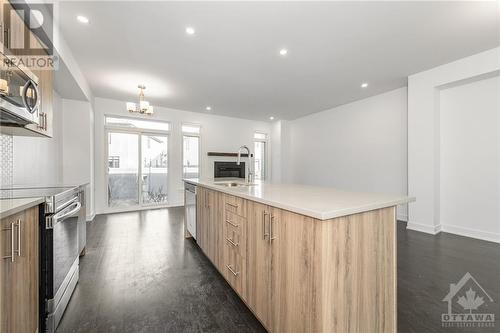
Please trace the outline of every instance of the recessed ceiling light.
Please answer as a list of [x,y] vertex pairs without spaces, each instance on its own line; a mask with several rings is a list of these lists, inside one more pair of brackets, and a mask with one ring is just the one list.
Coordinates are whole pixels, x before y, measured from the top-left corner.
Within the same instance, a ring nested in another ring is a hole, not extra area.
[[89,23],[89,19],[87,17],[80,15],[79,16],[78,14],[77,19],[80,23],[88,24]]
[[368,87],[368,83],[364,82],[366,83],[362,83],[361,86],[363,88],[367,88]]
[[206,106],[206,108],[204,108],[208,111],[211,111],[212,109],[212,107],[210,106]]
[[288,51],[288,50],[284,48],[279,51],[279,52],[281,56],[283,56],[287,55]]
[[195,33],[195,29],[192,27],[187,27],[186,29],[186,33],[189,35],[194,35]]
[[271,116],[269,118],[271,121],[275,119],[273,118],[275,117]]

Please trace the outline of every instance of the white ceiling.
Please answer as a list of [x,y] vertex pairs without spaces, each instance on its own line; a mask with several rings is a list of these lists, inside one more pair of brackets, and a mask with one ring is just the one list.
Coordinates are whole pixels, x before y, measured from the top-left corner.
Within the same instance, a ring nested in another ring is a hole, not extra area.
[[[408,75],[495,47],[500,45],[499,2],[202,2],[106,2],[73,1],[60,3],[60,19],[62,31],[96,96],[131,101],[137,100],[137,84],[146,83],[146,97],[155,105],[206,113],[205,106],[212,105],[212,113],[251,119],[266,120],[272,115],[279,119],[292,119],[404,86]],[[84,25],[76,21],[76,15],[86,15],[91,23]],[[194,26],[196,34],[189,37],[185,32],[186,26]],[[287,57],[279,56],[279,50],[284,47],[289,50]],[[369,82],[369,88],[361,89],[360,83]]]

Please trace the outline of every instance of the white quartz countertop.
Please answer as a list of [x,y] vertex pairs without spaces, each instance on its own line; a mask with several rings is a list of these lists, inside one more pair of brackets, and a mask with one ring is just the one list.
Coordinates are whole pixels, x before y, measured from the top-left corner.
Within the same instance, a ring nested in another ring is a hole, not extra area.
[[222,182],[229,182],[225,180],[202,179],[184,179],[185,182],[216,190],[221,192],[251,200],[304,215],[323,220],[349,215],[372,210],[394,206],[415,201],[415,198],[396,194],[388,194],[344,191],[333,188],[312,186],[293,184],[277,184],[265,182],[256,182],[256,185],[248,186],[228,187],[215,184]]
[[45,199],[41,197],[36,198],[31,198],[9,199],[0,199],[0,218],[4,218],[20,212],[24,210],[43,203]]

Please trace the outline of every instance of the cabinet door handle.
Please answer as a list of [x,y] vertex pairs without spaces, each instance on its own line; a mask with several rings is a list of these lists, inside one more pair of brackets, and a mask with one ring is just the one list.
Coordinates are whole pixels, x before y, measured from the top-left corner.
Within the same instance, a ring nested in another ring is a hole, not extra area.
[[269,216],[269,212],[268,214],[267,211],[263,211],[262,227],[263,231],[263,240],[265,240],[268,235],[269,237],[269,233],[266,232],[266,216]]
[[227,265],[226,266],[233,275],[236,276],[240,273],[239,272],[235,272],[229,264]]
[[238,208],[238,205],[230,203],[228,203],[226,204],[236,209]]
[[10,259],[11,262],[15,262],[15,251],[14,247],[15,239],[15,235],[14,231],[16,222],[12,222],[11,224],[11,228],[5,228],[1,230],[10,230],[11,232],[11,255],[2,257],[2,259]]
[[239,243],[235,243],[231,238],[226,238],[226,239],[229,243],[235,247],[239,246]]
[[10,49],[10,29],[8,28],[7,27],[4,31],[4,46],[8,49]]
[[231,221],[232,220],[226,219],[226,223],[227,223],[235,227],[237,227],[239,226]]
[[21,219],[18,219],[16,223],[18,228],[18,247],[17,251],[16,251],[19,257],[21,257],[21,235],[22,231],[21,226]]
[[38,127],[39,129],[44,130],[45,128],[45,124],[44,113],[40,113],[40,125]]
[[270,241],[274,240],[278,237],[273,236],[273,224],[275,217],[274,215],[271,215],[270,222]]

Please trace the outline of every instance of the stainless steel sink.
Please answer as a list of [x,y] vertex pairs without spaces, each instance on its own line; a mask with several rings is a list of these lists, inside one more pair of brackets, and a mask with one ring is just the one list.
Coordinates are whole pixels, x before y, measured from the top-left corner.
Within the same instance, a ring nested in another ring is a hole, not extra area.
[[239,187],[254,186],[258,184],[252,183],[248,183],[230,182],[215,182],[214,185],[229,187]]

